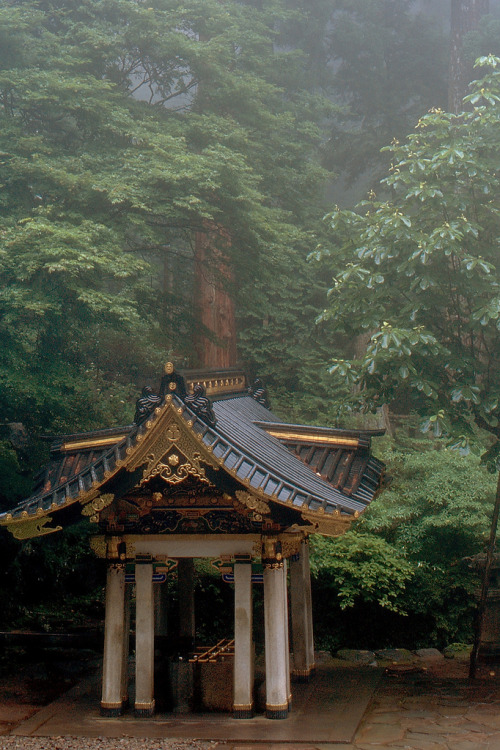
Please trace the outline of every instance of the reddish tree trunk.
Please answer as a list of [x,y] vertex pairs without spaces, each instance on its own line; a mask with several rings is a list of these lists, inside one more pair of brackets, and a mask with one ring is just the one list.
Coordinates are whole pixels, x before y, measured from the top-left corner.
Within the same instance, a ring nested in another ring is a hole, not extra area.
[[197,232],[195,239],[195,305],[200,326],[197,345],[199,366],[217,369],[232,367],[237,364],[235,306],[231,288],[234,282],[233,272],[226,253],[231,243],[229,235],[224,230],[213,226],[205,232]]
[[489,12],[489,0],[451,0],[451,28],[450,51],[449,86],[449,108],[451,112],[457,113],[463,110],[463,98],[467,93],[469,84],[473,77],[473,68],[469,61],[464,60],[463,49],[464,36],[469,32],[478,28],[481,17]]

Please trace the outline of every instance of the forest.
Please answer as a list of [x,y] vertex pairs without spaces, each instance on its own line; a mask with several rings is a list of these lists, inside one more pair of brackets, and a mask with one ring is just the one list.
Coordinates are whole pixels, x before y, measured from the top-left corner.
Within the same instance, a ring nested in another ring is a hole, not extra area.
[[[46,460],[47,442],[42,436],[130,424],[142,385],[157,386],[163,363],[172,359],[180,367],[239,365],[265,382],[275,413],[290,422],[346,427],[384,427],[387,435],[374,441],[374,453],[387,464],[388,486],[345,537],[314,540],[313,570],[318,643],[325,648],[442,646],[454,642],[471,642],[478,578],[471,559],[484,550],[489,534],[500,453],[500,265],[498,249],[500,233],[500,1],[452,0],[438,4],[422,0],[33,0],[6,0],[0,12],[0,511],[29,496],[33,474]],[[88,548],[89,529],[85,524],[61,535],[20,544],[2,534],[0,552],[1,627],[52,628],[52,622],[85,621],[102,615],[102,571]],[[206,569],[199,568],[199,593],[214,629],[225,626],[216,615],[223,599]],[[206,308],[207,288],[215,289],[221,313]]]

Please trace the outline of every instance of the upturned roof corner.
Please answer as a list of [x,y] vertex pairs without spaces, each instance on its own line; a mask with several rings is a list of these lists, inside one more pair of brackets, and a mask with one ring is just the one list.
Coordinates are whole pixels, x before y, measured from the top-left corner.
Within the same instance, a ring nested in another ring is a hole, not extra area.
[[370,440],[381,431],[353,431],[283,423],[269,410],[267,396],[261,380],[250,385],[243,370],[177,372],[171,363],[167,363],[158,394],[146,386],[137,402],[134,422],[127,426],[59,436],[52,441],[50,463],[40,472],[32,495],[9,511],[0,514],[0,521],[18,540],[55,532],[85,516],[109,534],[114,528],[143,533],[151,530],[174,533],[193,526],[195,516],[201,531],[232,530],[257,532],[263,528],[287,529],[297,527],[330,535],[342,534],[364,510],[379,490],[385,466],[371,455]]

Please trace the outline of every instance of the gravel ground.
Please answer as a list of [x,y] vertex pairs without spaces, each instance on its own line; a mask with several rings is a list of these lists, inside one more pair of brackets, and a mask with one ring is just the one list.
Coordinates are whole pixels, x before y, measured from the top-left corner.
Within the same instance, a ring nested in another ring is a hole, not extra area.
[[0,740],[0,750],[215,750],[217,742],[164,740],[158,739],[123,738],[95,738],[73,737],[37,737],[3,736]]

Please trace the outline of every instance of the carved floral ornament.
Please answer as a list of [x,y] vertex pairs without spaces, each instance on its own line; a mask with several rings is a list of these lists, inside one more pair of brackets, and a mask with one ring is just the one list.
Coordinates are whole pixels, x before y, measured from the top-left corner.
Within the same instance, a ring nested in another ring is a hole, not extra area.
[[194,451],[190,460],[174,446],[159,461],[153,452],[147,456],[148,464],[143,473],[143,477],[141,481],[141,485],[145,484],[148,480],[158,476],[166,482],[174,485],[184,481],[190,476],[195,478],[204,483],[211,484],[206,476],[205,469],[200,465],[201,456],[199,452]]
[[205,483],[210,484],[202,463],[208,464],[218,469],[218,465],[208,450],[195,441],[189,429],[189,424],[185,425],[178,422],[175,408],[172,404],[171,399],[167,396],[166,401],[169,412],[165,420],[161,419],[154,424],[148,422],[147,426],[152,432],[152,440],[149,445],[140,444],[127,468],[132,471],[146,464],[141,481],[141,486],[153,477],[158,476],[169,484],[177,484],[192,476]]
[[104,559],[106,558],[116,564],[121,565],[127,560],[135,558],[135,545],[129,541],[124,537],[108,537],[101,535],[91,536],[89,541],[91,549],[97,557]]
[[111,504],[115,498],[114,494],[106,493],[105,494],[99,495],[95,498],[83,506],[81,513],[85,516],[90,516],[89,520],[94,523],[98,522],[100,512]]
[[252,511],[252,516],[255,521],[260,523],[263,519],[263,516],[270,514],[270,507],[268,503],[252,494],[246,491],[236,490],[235,494],[238,501],[247,508]]

